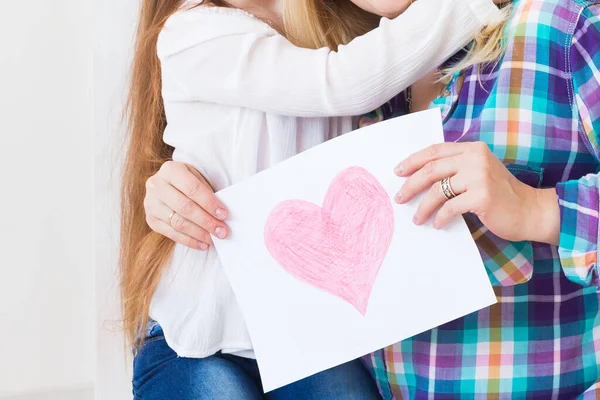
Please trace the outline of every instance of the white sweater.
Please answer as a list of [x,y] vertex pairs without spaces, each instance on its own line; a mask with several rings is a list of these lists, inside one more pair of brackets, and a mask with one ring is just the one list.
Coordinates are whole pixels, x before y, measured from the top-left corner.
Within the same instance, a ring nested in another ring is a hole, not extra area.
[[[500,15],[492,0],[419,0],[402,15],[394,20],[383,19],[379,28],[332,52],[327,49],[313,50],[297,48],[262,21],[240,10],[210,7],[199,7],[177,13],[168,20],[159,38],[158,53],[162,64],[163,94],[168,125],[163,140],[175,148],[174,159],[194,165],[218,191],[311,147],[352,130],[352,116],[369,112],[383,104],[440,64],[469,42],[480,28]],[[178,245],[151,302],[150,316],[162,325],[168,345],[180,356],[200,358],[209,356],[219,351],[253,358],[252,345],[235,298],[215,251],[201,252]]]

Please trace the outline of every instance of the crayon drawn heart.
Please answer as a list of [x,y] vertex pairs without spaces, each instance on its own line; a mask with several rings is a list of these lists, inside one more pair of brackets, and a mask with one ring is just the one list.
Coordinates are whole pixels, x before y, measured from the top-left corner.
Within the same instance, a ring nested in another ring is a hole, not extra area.
[[390,246],[394,230],[394,217],[391,201],[384,189],[374,176],[361,167],[351,167],[342,171],[333,181],[328,190],[322,207],[303,200],[291,200],[280,203],[270,214],[267,220],[264,233],[266,247],[271,255],[284,269],[297,278],[340,298],[354,306],[364,316],[367,310],[371,292],[380,268]]

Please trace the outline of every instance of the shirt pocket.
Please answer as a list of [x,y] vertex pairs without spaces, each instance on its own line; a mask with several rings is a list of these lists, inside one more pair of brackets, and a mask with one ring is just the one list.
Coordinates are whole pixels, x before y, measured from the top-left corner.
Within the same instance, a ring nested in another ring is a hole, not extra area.
[[[488,230],[475,215],[467,213],[464,217],[479,251],[491,282],[493,286],[512,286],[528,282],[533,274],[533,248],[532,243],[527,241],[513,242],[502,239]],[[543,179],[543,169],[515,164],[505,164],[506,168],[520,181],[532,187],[537,188],[541,187]]]
[[520,181],[528,185],[535,188],[539,188],[542,186],[544,169],[517,164],[505,164],[505,166],[512,175],[516,177]]

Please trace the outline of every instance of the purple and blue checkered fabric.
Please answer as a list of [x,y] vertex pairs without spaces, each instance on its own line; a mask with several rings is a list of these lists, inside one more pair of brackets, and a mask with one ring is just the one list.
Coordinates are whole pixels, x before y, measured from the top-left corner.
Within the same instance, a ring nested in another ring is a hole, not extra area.
[[600,100],[600,0],[517,0],[507,30],[507,52],[498,65],[484,69],[472,68],[463,73],[464,83],[456,76],[449,86],[449,95],[435,102],[443,110],[446,141],[484,141],[518,179],[535,187],[556,187],[561,211],[560,247],[530,242],[512,243],[493,236],[474,216],[465,216],[476,241],[499,300],[498,304],[377,352],[367,357],[384,399],[553,399],[600,398],[599,384],[600,328],[597,266],[600,184]]

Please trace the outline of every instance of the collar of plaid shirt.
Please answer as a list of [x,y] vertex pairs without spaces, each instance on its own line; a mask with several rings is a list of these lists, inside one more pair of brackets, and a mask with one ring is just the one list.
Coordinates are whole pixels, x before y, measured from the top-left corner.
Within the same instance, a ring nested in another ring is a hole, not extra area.
[[507,242],[492,234],[472,215],[465,216],[499,300],[498,304],[367,356],[384,398],[481,399],[537,398],[542,399],[573,399],[584,394],[595,398],[595,383],[599,377],[600,321],[598,317],[598,278],[597,265],[598,239],[599,183],[600,87],[600,1],[568,0],[517,0],[507,30],[507,51],[499,65],[485,69],[471,68],[464,73],[464,83],[459,90],[456,78],[449,85],[449,96],[433,102],[444,114],[445,141],[484,141],[518,179],[535,187],[556,187],[561,208],[561,242],[559,247],[529,242]]

